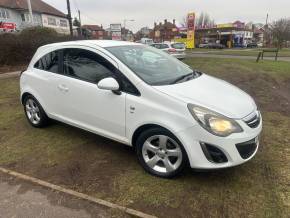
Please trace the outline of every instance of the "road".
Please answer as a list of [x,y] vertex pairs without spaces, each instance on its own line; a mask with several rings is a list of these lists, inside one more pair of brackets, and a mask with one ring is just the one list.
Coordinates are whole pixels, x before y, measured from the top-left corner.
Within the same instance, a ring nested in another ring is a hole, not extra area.
[[[212,54],[204,52],[194,52],[190,53],[190,52],[186,54],[188,55],[186,56],[191,57],[213,58],[231,58],[235,59],[252,60],[256,60],[257,58],[258,57],[252,56],[248,56],[230,55]],[[278,57],[278,61],[285,61],[290,62],[290,57]],[[264,57],[264,60],[274,60],[274,57]]]

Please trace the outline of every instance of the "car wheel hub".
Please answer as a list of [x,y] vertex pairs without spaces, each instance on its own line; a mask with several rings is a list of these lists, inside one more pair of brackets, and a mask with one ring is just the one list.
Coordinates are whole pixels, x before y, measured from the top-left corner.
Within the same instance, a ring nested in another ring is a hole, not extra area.
[[168,173],[177,170],[180,165],[181,165],[182,161],[182,153],[181,149],[179,145],[176,141],[169,137],[164,135],[157,135],[149,138],[144,142],[142,150],[142,155],[144,160],[148,167],[160,173]]
[[32,99],[28,99],[30,100],[27,100],[25,107],[26,108],[26,112],[27,116],[30,121],[31,122],[36,125],[40,123],[41,118],[40,117],[40,111],[38,106],[34,100]]

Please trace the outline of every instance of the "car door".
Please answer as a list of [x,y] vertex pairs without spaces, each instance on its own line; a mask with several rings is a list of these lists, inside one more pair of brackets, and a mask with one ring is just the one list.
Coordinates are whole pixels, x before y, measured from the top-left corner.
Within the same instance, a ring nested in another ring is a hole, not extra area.
[[79,48],[71,48],[67,49],[63,49],[62,54],[63,76],[58,82],[57,87],[57,100],[59,105],[57,113],[59,119],[68,123],[99,134],[124,142],[126,142],[125,135],[125,105],[126,93],[116,94],[111,91],[102,90],[97,87],[97,83],[104,78],[111,77],[117,78],[115,73],[116,65],[112,60],[108,60],[107,57],[94,50]]
[[60,75],[61,70],[60,65],[59,55],[60,51],[56,50],[47,53],[38,60],[36,62],[33,67],[33,71],[35,72],[36,77],[30,79],[30,83],[33,88],[33,93],[38,100],[38,101],[42,102],[43,106],[45,109],[48,115],[53,117],[59,104],[56,104],[55,91],[55,85]]

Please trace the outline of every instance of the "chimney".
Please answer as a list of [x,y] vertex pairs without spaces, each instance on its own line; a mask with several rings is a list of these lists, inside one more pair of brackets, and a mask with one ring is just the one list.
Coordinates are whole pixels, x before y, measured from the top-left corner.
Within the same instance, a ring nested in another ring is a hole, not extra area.
[[157,25],[156,21],[155,23],[154,21],[154,27],[158,26]]
[[165,25],[167,23],[167,19],[165,19],[164,21]]
[[159,25],[162,26],[162,22],[160,22]]
[[173,19],[173,23],[175,26],[175,19]]

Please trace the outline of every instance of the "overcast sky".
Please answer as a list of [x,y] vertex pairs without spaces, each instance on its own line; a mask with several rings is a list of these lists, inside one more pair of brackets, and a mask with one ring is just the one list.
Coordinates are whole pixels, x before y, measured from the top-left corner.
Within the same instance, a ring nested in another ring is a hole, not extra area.
[[[104,28],[109,27],[109,23],[123,23],[123,19],[134,19],[134,22],[127,22],[126,26],[133,30],[134,32],[145,26],[153,27],[154,22],[159,22],[165,19],[171,20],[175,18],[178,21],[182,21],[183,17],[189,12],[192,11],[197,13],[206,12],[214,19],[216,23],[221,23],[232,22],[238,20],[245,22],[249,22],[251,21],[265,23],[267,13],[269,13],[269,22],[282,17],[290,17],[290,0],[206,0],[124,0],[70,0],[72,7],[72,13],[75,17],[78,8],[81,12],[82,24],[103,24]],[[67,14],[66,0],[43,0],[46,2],[57,8]]]

